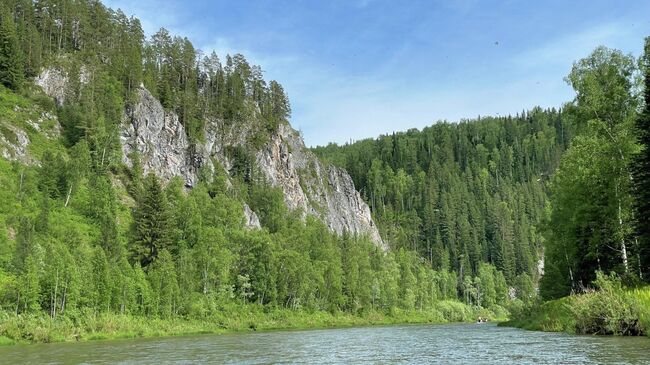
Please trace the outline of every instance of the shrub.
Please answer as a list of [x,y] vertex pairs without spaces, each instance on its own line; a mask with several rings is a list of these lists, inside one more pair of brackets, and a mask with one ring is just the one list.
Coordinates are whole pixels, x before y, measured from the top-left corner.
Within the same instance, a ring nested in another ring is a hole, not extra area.
[[642,331],[639,321],[640,313],[638,303],[623,290],[620,279],[613,274],[608,276],[598,271],[597,278],[594,283],[599,290],[589,292],[574,298],[572,309],[575,316],[575,328],[577,333],[586,334],[617,335],[640,335]]

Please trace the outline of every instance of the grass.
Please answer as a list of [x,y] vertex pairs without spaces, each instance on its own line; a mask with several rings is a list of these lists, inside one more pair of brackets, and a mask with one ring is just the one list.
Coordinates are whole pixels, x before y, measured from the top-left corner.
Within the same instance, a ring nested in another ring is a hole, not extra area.
[[531,330],[582,334],[621,335],[645,335],[650,336],[650,286],[634,289],[623,289],[619,287],[603,287],[599,290],[577,295],[573,295],[531,306],[518,313],[513,314],[513,319],[500,325],[515,327]]
[[166,319],[106,313],[100,314],[86,313],[75,318],[59,317],[52,319],[45,315],[15,315],[7,313],[0,313],[0,345],[23,343],[71,342],[78,341],[206,334],[215,334],[235,332],[329,328],[377,325],[429,323],[472,322],[480,315],[495,320],[499,319],[492,311],[480,308],[471,307],[456,301],[441,301],[432,309],[424,311],[408,311],[394,310],[389,314],[373,311],[360,315],[339,312],[334,314],[323,311],[297,311],[285,309],[270,309],[255,305],[247,305],[235,307],[204,319],[194,319],[177,317]]
[[516,315],[508,321],[498,324],[500,325],[520,328],[529,330],[533,330],[549,332],[560,332],[575,333],[575,319],[572,314],[571,307],[572,297],[566,297],[559,299],[546,302],[524,309],[522,313]]
[[627,292],[627,295],[629,295],[639,308],[639,322],[642,327],[646,330],[646,335],[650,336],[650,286],[642,288],[638,288]]

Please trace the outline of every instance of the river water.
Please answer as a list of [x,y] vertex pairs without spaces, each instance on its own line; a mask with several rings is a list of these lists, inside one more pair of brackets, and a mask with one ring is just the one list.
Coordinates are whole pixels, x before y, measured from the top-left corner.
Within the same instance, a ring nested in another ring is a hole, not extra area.
[[89,342],[9,346],[0,348],[0,364],[6,364],[216,364],[511,364],[650,364],[650,338],[575,336],[557,333],[546,333],[499,327],[493,324],[452,324],[448,325],[406,325],[296,331],[285,331],[129,340],[95,341]]

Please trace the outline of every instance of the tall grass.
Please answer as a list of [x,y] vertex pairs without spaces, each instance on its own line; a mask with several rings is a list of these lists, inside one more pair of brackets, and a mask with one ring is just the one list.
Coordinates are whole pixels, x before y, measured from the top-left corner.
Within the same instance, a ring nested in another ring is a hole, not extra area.
[[503,325],[535,330],[584,334],[617,335],[650,335],[650,287],[631,289],[624,288],[617,277],[604,275],[600,272],[597,279],[594,283],[597,288],[578,295],[573,295],[556,300],[535,304],[517,312],[512,313],[512,319]]
[[485,309],[470,306],[456,301],[440,301],[431,310],[415,311],[406,311],[395,309],[388,314],[381,312],[371,311],[358,315],[343,312],[333,313],[322,311],[291,310],[280,308],[272,309],[257,305],[246,305],[232,306],[205,318],[171,318],[167,319],[105,313],[83,312],[72,318],[62,316],[52,319],[45,315],[17,315],[7,312],[0,312],[0,344],[75,341],[102,339],[149,337],[210,333],[286,329],[324,328],[388,324],[467,322],[474,321],[479,316],[494,319],[504,318],[503,308]]
[[645,287],[643,288],[638,288],[628,292],[627,294],[631,297],[631,300],[635,301],[636,305],[639,309],[639,322],[641,327],[649,337],[650,335],[650,287]]

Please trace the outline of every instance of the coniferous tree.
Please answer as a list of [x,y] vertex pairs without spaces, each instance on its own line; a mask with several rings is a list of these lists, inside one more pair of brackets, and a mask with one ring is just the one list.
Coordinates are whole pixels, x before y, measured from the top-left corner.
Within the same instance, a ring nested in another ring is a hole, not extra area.
[[169,249],[171,245],[171,234],[170,230],[171,226],[169,211],[166,198],[158,178],[150,172],[144,180],[141,195],[137,200],[137,205],[134,212],[134,237],[132,249],[135,258],[140,264],[144,268],[151,264],[158,256],[163,249]]
[[639,243],[639,273],[644,276],[646,280],[650,278],[650,36],[645,39],[645,51],[642,59],[642,63],[644,74],[644,107],[636,121],[636,133],[638,141],[641,146],[641,151],[636,157],[633,170],[634,174],[634,193],[635,197],[634,202],[636,225]]
[[12,15],[6,10],[5,6],[0,6],[0,83],[13,90],[17,90],[21,87],[24,77],[24,66],[23,59],[15,24]]

